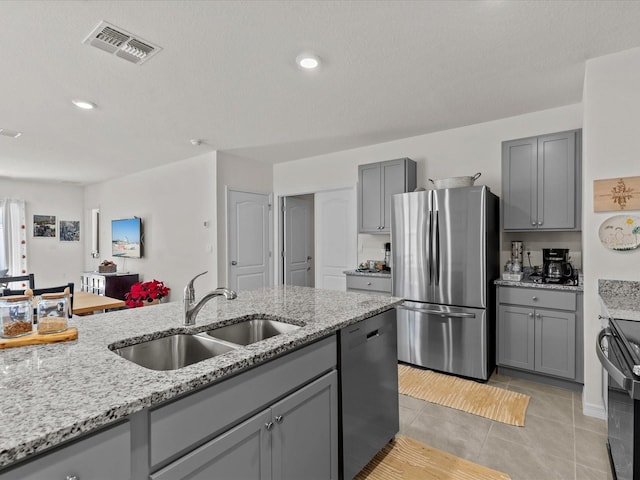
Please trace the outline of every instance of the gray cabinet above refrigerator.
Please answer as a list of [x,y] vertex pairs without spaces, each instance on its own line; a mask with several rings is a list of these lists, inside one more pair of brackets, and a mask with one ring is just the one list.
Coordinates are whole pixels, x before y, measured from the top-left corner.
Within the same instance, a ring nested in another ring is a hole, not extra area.
[[359,165],[358,170],[358,232],[372,234],[389,234],[391,229],[391,195],[413,191],[416,187],[416,162],[408,158],[403,158],[382,162]]

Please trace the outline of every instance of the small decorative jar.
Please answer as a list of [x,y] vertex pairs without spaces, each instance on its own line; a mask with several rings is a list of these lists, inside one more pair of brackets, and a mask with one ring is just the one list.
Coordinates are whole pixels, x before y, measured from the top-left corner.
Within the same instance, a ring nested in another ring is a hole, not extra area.
[[69,304],[69,293],[67,288],[64,292],[54,293],[42,294],[38,303],[37,310],[38,319],[37,328],[39,334],[48,334],[61,332],[67,330],[67,319]]
[[33,330],[33,310],[32,297],[29,295],[16,295],[10,296],[0,297],[0,314],[2,321],[2,327],[1,336],[5,338],[13,338],[26,335],[31,334]]

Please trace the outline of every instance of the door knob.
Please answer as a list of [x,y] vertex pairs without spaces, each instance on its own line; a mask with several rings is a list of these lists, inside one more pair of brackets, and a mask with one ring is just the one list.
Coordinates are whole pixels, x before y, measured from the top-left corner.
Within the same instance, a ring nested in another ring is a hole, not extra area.
[[231,260],[231,265],[235,265],[233,266],[237,265],[237,261],[233,260],[232,262]]

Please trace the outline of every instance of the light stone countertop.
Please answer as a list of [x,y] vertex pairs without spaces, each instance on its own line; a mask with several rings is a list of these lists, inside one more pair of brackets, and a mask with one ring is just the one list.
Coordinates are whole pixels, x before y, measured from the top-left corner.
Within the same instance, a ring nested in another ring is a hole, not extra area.
[[354,270],[347,270],[342,272],[347,275],[357,276],[370,277],[391,278],[391,271],[381,272],[362,271]]
[[508,280],[498,279],[494,281],[494,285],[503,286],[507,286],[529,288],[552,290],[568,291],[577,292],[583,292],[583,285],[564,285],[548,283],[535,283],[529,280],[516,281]]
[[[324,337],[345,326],[385,311],[402,302],[400,298],[288,286],[281,286],[268,289],[238,293],[238,299],[229,301],[220,296],[207,303],[199,313],[195,327],[182,327],[182,301],[147,307],[72,318],[69,323],[79,329],[79,339],[71,342],[13,348],[0,351],[0,467],[84,434],[148,407],[156,405]],[[301,328],[177,370],[169,371],[154,371],[139,366],[110,351],[108,345],[124,346],[174,333],[193,333],[209,330],[213,326],[223,326],[256,313],[283,318],[290,323],[306,324]]]
[[605,314],[610,317],[623,319],[640,321],[640,282],[632,281],[604,280],[600,279],[598,283],[601,302],[605,310]]

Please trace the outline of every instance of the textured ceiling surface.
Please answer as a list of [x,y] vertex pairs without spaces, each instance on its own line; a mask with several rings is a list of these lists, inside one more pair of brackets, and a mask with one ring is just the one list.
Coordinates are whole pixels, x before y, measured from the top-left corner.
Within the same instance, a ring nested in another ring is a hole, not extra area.
[[[24,132],[17,140],[0,135],[0,177],[91,183],[218,150],[267,162],[282,162],[581,102],[586,59],[640,46],[640,1],[325,1],[36,1],[0,1],[0,128]],[[141,65],[133,64],[81,43],[102,19],[164,48],[158,55]],[[322,69],[313,73],[299,71],[293,59],[302,51],[313,51],[323,60]],[[97,103],[96,111],[80,111],[70,103],[76,97]],[[201,146],[190,145],[193,138],[204,140]]]

